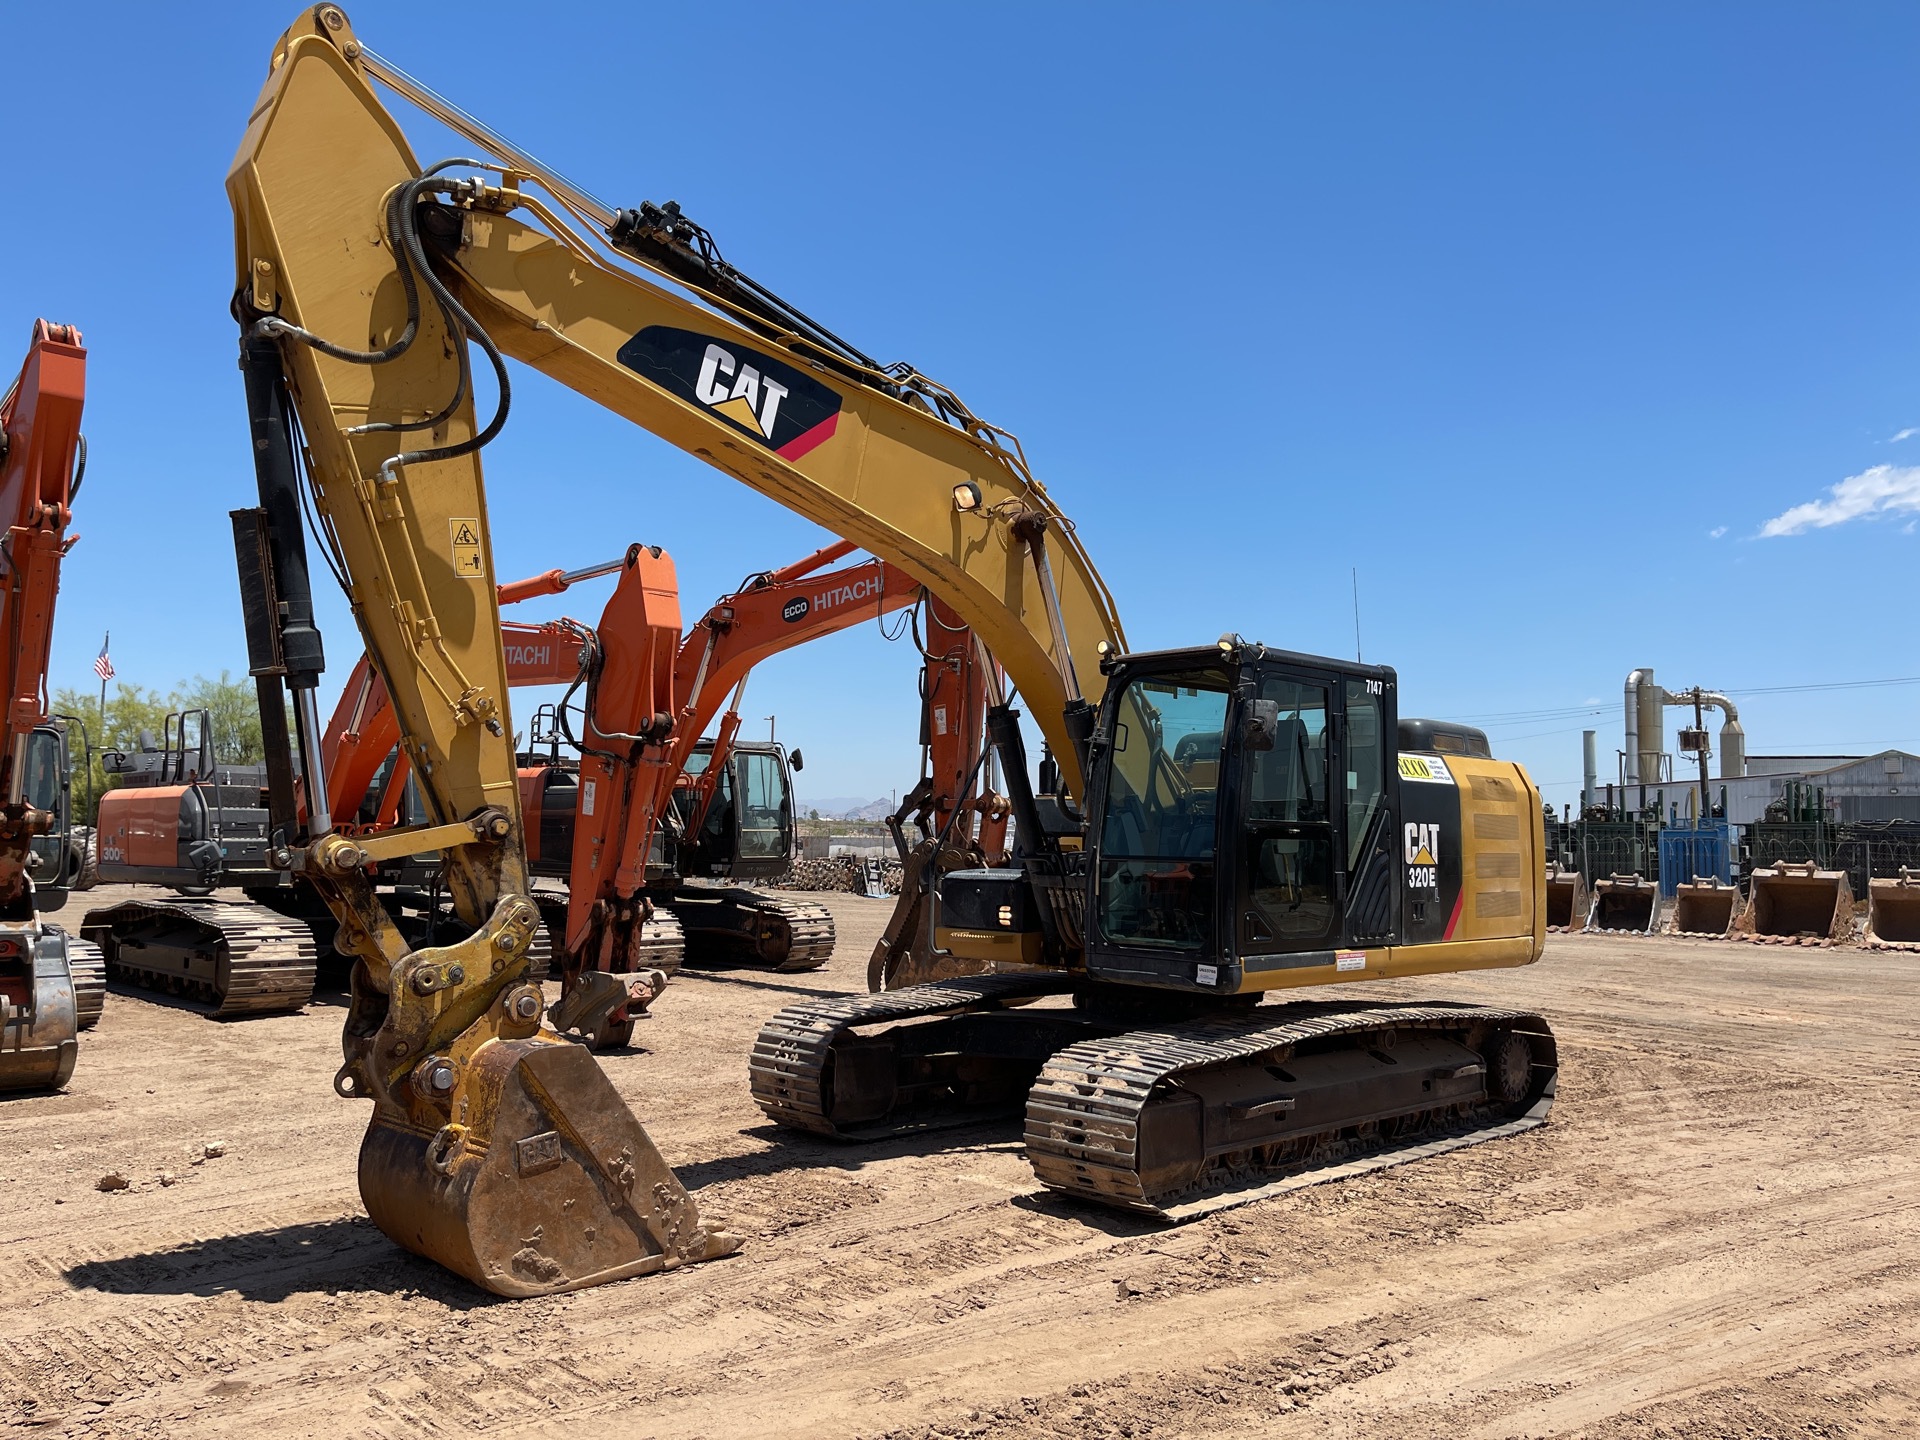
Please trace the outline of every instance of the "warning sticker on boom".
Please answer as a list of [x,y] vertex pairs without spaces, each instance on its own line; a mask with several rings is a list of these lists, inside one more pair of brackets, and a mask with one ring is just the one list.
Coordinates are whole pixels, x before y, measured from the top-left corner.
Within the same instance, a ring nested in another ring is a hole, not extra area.
[[1400,778],[1404,780],[1445,784],[1455,784],[1454,780],[1444,760],[1435,755],[1401,755],[1398,760]]
[[449,520],[451,540],[451,556],[455,573],[466,578],[482,579],[486,573],[482,553],[481,527],[477,519],[470,517],[453,517]]

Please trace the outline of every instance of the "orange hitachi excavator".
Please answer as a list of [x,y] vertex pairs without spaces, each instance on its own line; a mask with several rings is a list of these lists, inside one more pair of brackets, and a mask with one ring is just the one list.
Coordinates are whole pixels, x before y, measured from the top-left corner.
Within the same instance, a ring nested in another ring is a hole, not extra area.
[[[781,569],[752,576],[683,635],[672,560],[656,547],[632,546],[597,630],[566,620],[538,626],[501,624],[509,678],[514,685],[569,683],[585,691],[578,762],[522,766],[520,786],[533,873],[568,878],[566,895],[536,894],[556,938],[565,988],[554,1018],[560,1028],[581,1028],[598,1044],[624,1044],[633,1026],[630,1011],[652,997],[653,981],[607,1008],[612,983],[595,975],[642,976],[680,964],[728,960],[788,971],[816,968],[832,953],[833,919],[823,906],[726,882],[776,875],[791,863],[793,822],[783,754],[773,745],[738,741],[740,697],[752,668],[775,653],[913,604],[923,596],[919,582],[896,567],[875,559],[821,573],[858,547],[842,541]],[[377,830],[398,823],[408,767],[384,689],[364,659],[348,683],[327,734],[332,812],[341,817],[359,814]],[[561,589],[559,571],[499,588],[503,602]],[[632,735],[659,734],[666,743],[632,745]]]
[[[86,355],[78,330],[37,319],[19,377],[0,398],[0,514],[8,528],[0,550],[0,667],[5,670],[6,744],[0,751],[0,1090],[52,1088],[66,1084],[77,1060],[77,1032],[97,1021],[104,997],[104,976],[97,953],[39,917],[63,904],[71,777],[64,729],[48,713],[45,685],[61,562],[76,538],[67,534],[73,499],[84,475],[85,449],[80,427],[85,395]],[[36,886],[34,872],[49,867],[54,885]]]
[[904,866],[900,900],[868,963],[868,989],[876,992],[943,977],[952,969],[937,959],[929,902],[942,875],[1005,862],[1012,801],[993,783],[994,752],[986,745],[985,726],[988,706],[1005,704],[1003,673],[959,617],[946,604],[931,596],[925,610],[926,637],[915,636],[923,654],[921,737],[924,773],[888,822]]
[[[752,667],[770,655],[917,602],[921,586],[904,572],[877,559],[821,573],[857,548],[842,542],[781,569],[756,575],[712,606],[683,639],[672,559],[656,547],[633,546],[622,560],[571,572],[555,570],[497,587],[502,604],[560,593],[586,578],[620,576],[597,629],[572,621],[500,624],[510,680],[516,686],[568,684],[586,690],[580,764],[530,763],[520,771],[534,874],[569,880],[566,892],[539,892],[570,997],[586,970],[641,977],[614,1014],[595,1014],[594,1043],[620,1045],[657,984],[646,976],[677,969],[684,953],[793,971],[823,964],[834,944],[831,914],[821,906],[714,880],[768,878],[790,865],[793,828],[786,757],[774,746],[736,742],[738,696]],[[109,760],[129,782],[102,799],[103,879],[171,885],[185,894],[130,901],[88,913],[82,933],[104,950],[116,977],[212,1001],[219,1017],[297,1008],[312,991],[315,939],[330,929],[318,899],[273,866],[259,767],[217,765],[204,726],[192,741],[185,716],[153,752]],[[410,769],[383,685],[364,656],[346,684],[324,736],[330,810],[345,831],[374,834],[403,822]],[[661,712],[675,717],[674,742],[644,776],[626,776],[615,758],[626,726],[647,726]],[[716,740],[700,739],[729,697]],[[211,895],[216,885],[244,890],[245,901]],[[405,863],[383,867],[389,879],[406,875]]]

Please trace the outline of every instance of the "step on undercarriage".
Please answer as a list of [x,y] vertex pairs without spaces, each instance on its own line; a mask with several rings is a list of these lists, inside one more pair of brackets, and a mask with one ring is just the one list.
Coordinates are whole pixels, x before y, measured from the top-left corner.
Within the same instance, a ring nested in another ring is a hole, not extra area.
[[1037,1178],[1051,1189],[1106,1205],[1176,1218],[1240,1202],[1278,1182],[1338,1164],[1344,1174],[1496,1138],[1544,1123],[1554,1095],[1558,1051],[1549,1025],[1533,1013],[1464,1006],[1303,1002],[1261,1005],[1146,1030],[1101,1023],[1098,1010],[1032,1004],[1076,989],[1065,975],[1021,974],[971,977],[866,996],[788,1006],[761,1029],[749,1067],[755,1100],[777,1124],[843,1140],[867,1140],[1025,1113],[1026,1148]]
[[221,1019],[300,1010],[311,996],[315,979],[316,945],[309,926],[253,902],[210,897],[181,897],[166,900],[130,901],[88,913],[81,925],[81,937],[101,947],[109,977],[141,987],[181,996],[211,1007],[212,1017]]

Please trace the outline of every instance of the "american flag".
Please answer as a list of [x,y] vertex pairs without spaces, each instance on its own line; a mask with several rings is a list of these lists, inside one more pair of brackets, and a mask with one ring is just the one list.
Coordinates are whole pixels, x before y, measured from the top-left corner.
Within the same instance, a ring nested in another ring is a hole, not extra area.
[[103,639],[102,648],[94,663],[93,669],[97,676],[104,682],[113,678],[116,673],[110,658],[108,648],[108,643],[110,639],[110,631]]

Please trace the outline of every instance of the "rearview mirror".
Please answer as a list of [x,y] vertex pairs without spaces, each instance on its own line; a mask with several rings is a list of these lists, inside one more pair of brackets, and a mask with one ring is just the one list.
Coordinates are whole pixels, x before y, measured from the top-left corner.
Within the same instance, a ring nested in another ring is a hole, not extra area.
[[796,772],[803,770],[804,764],[802,752],[797,748],[789,752],[789,763],[792,770]]
[[1242,741],[1245,749],[1256,752],[1273,751],[1277,741],[1279,710],[1278,701],[1254,700],[1249,702],[1243,714]]

